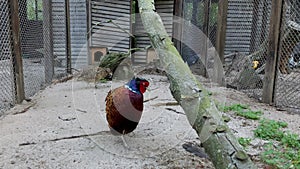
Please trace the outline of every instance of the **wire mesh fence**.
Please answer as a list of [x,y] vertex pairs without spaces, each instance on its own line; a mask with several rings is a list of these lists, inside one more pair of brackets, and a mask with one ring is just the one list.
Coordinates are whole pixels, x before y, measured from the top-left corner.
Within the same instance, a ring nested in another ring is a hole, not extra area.
[[[262,101],[263,100],[264,84],[269,83],[264,79],[271,74],[265,72],[268,57],[270,57],[270,32],[271,12],[275,5],[270,1],[266,0],[262,1],[256,0],[228,0],[228,6],[226,7],[226,31],[224,32],[225,40],[223,43],[224,47],[224,65],[225,83],[228,87],[236,89],[245,93],[249,96]],[[280,58],[277,63],[278,73],[274,98],[275,105],[282,108],[292,109],[298,111],[300,110],[299,78],[300,44],[300,28],[299,26],[300,14],[299,10],[300,2],[296,0],[285,0],[283,8],[283,13],[282,17],[277,19],[282,21],[282,26],[280,34],[281,38],[281,42],[278,47],[280,50]],[[211,0],[206,1],[192,0],[185,0],[183,6],[183,18],[188,22],[183,24],[183,42],[181,52],[184,60],[188,61],[194,58],[194,55],[204,58],[203,65],[197,65],[197,68],[204,67],[209,71],[213,66],[215,61],[212,57],[214,48],[216,47],[218,30],[217,23],[221,21],[218,17],[219,8],[219,1]],[[205,40],[196,34],[191,25],[204,32],[211,42],[206,46],[202,46]],[[205,9],[208,3],[209,14]],[[208,30],[204,29],[208,21]],[[188,47],[192,47],[192,52],[190,51]],[[197,52],[205,50],[207,52]],[[220,12],[219,15],[225,15]]]
[[227,54],[224,59],[228,62],[230,67],[225,72],[228,85],[240,90],[252,97],[261,100],[262,98],[264,73],[264,69],[267,55],[269,28],[271,8],[271,1],[260,1],[256,0],[252,1],[229,1],[227,19],[227,25],[225,47],[225,54]]
[[290,110],[296,112],[300,113],[300,87],[299,89],[300,83],[300,13],[299,9],[300,5],[300,2],[296,0],[285,1],[284,14],[281,37],[280,59],[278,65],[278,75],[276,89],[275,100],[278,107]]
[[[38,91],[44,87],[45,81],[45,69],[44,67],[45,63],[43,49],[43,24],[42,5],[42,1],[25,1],[19,0],[19,14],[20,22],[21,38],[20,36],[21,43],[21,47],[23,63],[24,82],[25,90],[25,97],[28,98],[34,95]],[[30,10],[31,7],[34,10]]]
[[4,111],[11,107],[15,104],[15,89],[13,65],[13,56],[11,44],[11,38],[10,33],[11,35],[10,24],[10,14],[9,16],[10,10],[8,2],[9,1],[1,1],[0,4],[0,49],[1,47],[0,54],[0,107],[0,117]]
[[[270,82],[265,80],[267,75],[265,70],[267,58],[271,57],[269,52],[271,44],[269,42],[271,15],[271,9],[276,6],[272,6],[272,1],[260,1],[256,0],[252,1],[233,1],[229,0],[228,9],[225,48],[225,61],[229,62],[229,66],[225,71],[226,80],[228,87],[233,87],[244,92],[249,96],[263,101],[263,85]],[[277,65],[277,76],[274,98],[274,102],[276,106],[285,109],[291,110],[295,112],[300,112],[300,95],[299,88],[300,76],[299,71],[300,27],[299,22],[300,14],[299,10],[300,2],[295,0],[284,1],[282,18],[278,18],[281,22],[280,42],[278,48],[280,50]],[[276,80],[276,73],[274,77]]]

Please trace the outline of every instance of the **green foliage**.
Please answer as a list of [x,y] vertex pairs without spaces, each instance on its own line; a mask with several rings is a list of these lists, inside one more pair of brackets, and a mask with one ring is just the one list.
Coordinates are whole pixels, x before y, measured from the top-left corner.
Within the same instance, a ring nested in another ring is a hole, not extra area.
[[[275,168],[286,169],[300,169],[300,140],[299,135],[283,130],[289,125],[285,122],[278,121],[267,119],[263,119],[259,121],[259,125],[254,131],[254,136],[271,142],[264,146],[264,150],[261,154],[262,161],[271,166]],[[218,103],[218,110],[225,112],[233,111],[236,115],[244,117],[250,119],[259,119],[263,113],[260,111],[253,111],[246,105],[239,104],[235,104],[228,106],[220,106]],[[251,140],[250,138],[242,138],[242,137],[237,140],[243,147],[247,147],[250,144]]]
[[230,106],[225,106],[218,108],[222,111],[227,112],[231,111],[235,112],[236,115],[249,119],[256,120],[260,119],[260,117],[263,113],[260,111],[253,111],[249,109],[249,106],[240,104],[234,104]]
[[[43,5],[42,0],[27,0],[27,16],[29,20],[41,20],[43,19],[43,15],[42,11],[43,9]],[[37,3],[37,8],[36,6]]]
[[[193,23],[197,26],[201,28],[203,25],[205,18],[204,18],[205,16],[204,3],[198,3],[196,17],[196,23]],[[218,3],[213,3],[210,5],[209,18],[209,26],[216,26],[217,22],[218,10]],[[193,16],[193,3],[191,2],[187,3],[185,3],[183,10],[184,14],[183,15],[184,19],[188,21],[191,21]]]
[[212,3],[211,5],[210,12],[210,16],[209,21],[210,19],[209,25],[212,26],[216,25],[217,23],[218,9],[218,3]]
[[109,81],[106,79],[100,79],[99,82],[102,83],[107,83]]
[[[295,168],[300,168],[300,140],[299,136],[288,131],[283,131],[283,128],[287,127],[288,123],[266,119],[260,121],[258,128],[254,132],[255,136],[261,138],[265,140],[270,140],[271,142],[264,147],[265,151],[261,155],[262,160],[268,164],[274,166],[278,168],[286,169]],[[277,141],[278,146],[272,142]]]
[[260,124],[257,129],[254,130],[254,135],[257,137],[261,138],[265,140],[269,140],[273,139],[274,140],[279,141],[283,138],[284,134],[285,133],[281,130],[279,129],[286,127],[287,127],[287,123],[283,122],[276,121],[274,120],[264,119],[260,121]]
[[282,144],[283,144],[288,147],[295,148],[300,148],[300,140],[299,135],[288,132],[286,132],[282,138],[281,140]]
[[245,138],[242,137],[238,138],[239,145],[240,144],[244,147],[246,147],[250,144],[251,140],[250,138]]
[[99,67],[108,68],[114,72],[118,66],[125,58],[129,56],[129,54],[125,53],[115,53],[114,52],[104,55],[99,65]]
[[248,110],[246,111],[242,111],[236,112],[236,115],[247,118],[247,119],[258,120],[259,120],[261,115],[262,115],[262,112],[260,111],[256,111]]
[[261,155],[262,160],[266,163],[277,168],[284,169],[299,169],[300,167],[300,153],[299,149],[296,149],[288,147],[281,145],[275,147],[272,142],[263,147],[265,148],[265,150]]
[[221,109],[220,110],[225,112],[234,111],[236,112],[241,111],[249,108],[248,107],[247,105],[237,104],[232,104],[234,105],[226,106],[221,107]]

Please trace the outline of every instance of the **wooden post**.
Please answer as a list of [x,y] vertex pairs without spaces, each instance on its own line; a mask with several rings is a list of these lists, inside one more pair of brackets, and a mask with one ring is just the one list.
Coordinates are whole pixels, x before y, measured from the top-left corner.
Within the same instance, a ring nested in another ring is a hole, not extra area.
[[90,49],[92,45],[92,31],[91,16],[91,4],[90,0],[86,0],[86,6],[87,16],[86,14],[87,28],[88,31],[87,36],[87,49],[88,53],[87,51],[88,57],[88,64],[92,64],[91,54]]
[[[35,0],[35,20],[38,21],[38,2],[39,1]],[[27,4],[26,3],[26,5],[27,5]]]
[[203,32],[206,36],[203,42],[203,44],[202,55],[200,56],[204,57],[204,62],[205,62],[204,64],[205,68],[203,73],[204,73],[203,77],[208,77],[207,68],[206,70],[207,66],[207,61],[208,63],[207,54],[208,49],[209,35],[209,26],[210,10],[211,0],[205,0],[204,3],[204,19],[203,28]]
[[274,101],[275,89],[275,85],[277,70],[277,65],[280,53],[279,50],[281,28],[282,16],[283,4],[283,0],[272,0],[271,18],[270,22],[269,37],[269,47],[267,53],[267,57],[266,61],[265,72],[263,88],[263,92],[262,101],[265,103],[272,104]]
[[49,84],[50,82],[51,84],[52,80],[54,73],[54,66],[53,47],[53,40],[52,21],[52,0],[43,0],[43,26],[44,46],[44,53],[43,51],[45,62],[45,82]]
[[218,19],[216,41],[216,48],[217,54],[215,54],[215,58],[214,59],[215,61],[214,66],[215,74],[212,80],[220,84],[224,85],[223,65],[225,61],[224,58],[224,53],[226,36],[227,16],[228,4],[228,0],[220,0],[218,6]]
[[183,0],[174,0],[174,7],[173,12],[174,16],[173,21],[173,36],[172,40],[175,46],[179,53],[182,53],[182,43],[181,45],[182,37],[182,24],[184,23],[183,16]]
[[66,54],[67,68],[67,72],[68,74],[72,74],[71,63],[72,62],[71,59],[71,34],[70,27],[71,29],[70,24],[70,4],[69,0],[65,0],[65,10],[66,14],[65,18],[66,24]]
[[[136,30],[135,32],[136,17],[138,14],[138,4],[137,0],[131,0],[130,7],[130,33],[135,36],[130,36],[130,47],[131,49],[136,48],[136,44],[137,45],[135,41],[136,38],[135,35]],[[135,64],[134,52],[136,51],[133,51],[131,58],[131,63]],[[134,20],[133,19],[134,16]],[[132,22],[134,21],[134,23]]]
[[227,19],[228,1],[229,0],[221,0],[219,1],[218,10],[218,22],[217,26],[216,45],[216,49],[219,55],[221,61],[224,63],[224,53],[225,45],[226,33]]
[[21,103],[25,98],[24,84],[23,69],[22,57],[20,39],[20,27],[19,8],[18,1],[16,0],[11,0],[9,2],[11,14],[11,26],[13,45],[12,51],[14,58],[13,56],[14,75],[16,94],[16,101],[17,103]]

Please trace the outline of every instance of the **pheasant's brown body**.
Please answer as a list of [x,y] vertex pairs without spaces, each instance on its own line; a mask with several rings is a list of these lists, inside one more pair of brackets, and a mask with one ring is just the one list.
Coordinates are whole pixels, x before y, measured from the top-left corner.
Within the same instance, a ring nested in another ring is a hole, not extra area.
[[106,98],[106,117],[109,124],[109,126],[113,134],[126,134],[132,132],[137,126],[140,120],[142,114],[143,108],[143,94],[139,92],[135,92],[131,90],[130,90],[124,86],[111,90],[108,94]]

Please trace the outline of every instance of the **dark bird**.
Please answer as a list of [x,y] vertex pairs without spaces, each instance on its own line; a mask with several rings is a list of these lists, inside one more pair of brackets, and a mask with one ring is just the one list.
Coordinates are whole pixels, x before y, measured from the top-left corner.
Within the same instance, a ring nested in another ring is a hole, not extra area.
[[[137,126],[139,122],[142,115],[143,107],[143,94],[146,90],[149,85],[148,81],[142,78],[134,78],[123,86],[117,88],[110,91],[109,92],[105,99],[106,103],[106,116],[111,132],[115,135],[122,135],[132,132]],[[125,145],[126,145],[124,138],[122,138]]]

